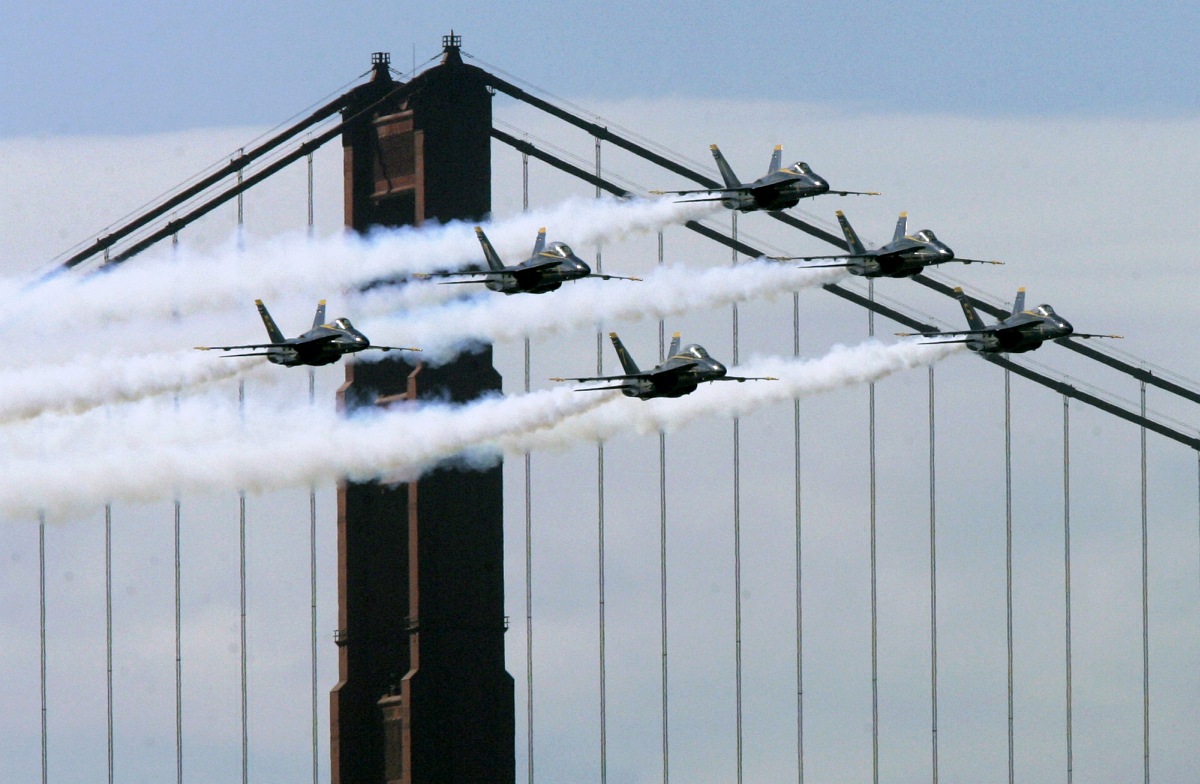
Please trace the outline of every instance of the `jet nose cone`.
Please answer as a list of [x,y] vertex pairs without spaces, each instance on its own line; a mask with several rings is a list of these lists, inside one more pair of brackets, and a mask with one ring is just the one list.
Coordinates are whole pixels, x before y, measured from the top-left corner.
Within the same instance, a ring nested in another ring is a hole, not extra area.
[[1073,332],[1073,326],[1067,321],[1065,319],[1059,318],[1057,322],[1057,326],[1062,330],[1064,334],[1068,335]]
[[954,254],[953,250],[943,243],[938,243],[937,248],[938,254],[943,258],[949,259],[954,258]]
[[718,377],[724,377],[727,373],[727,368],[721,363],[715,360],[709,360],[709,369],[712,374]]

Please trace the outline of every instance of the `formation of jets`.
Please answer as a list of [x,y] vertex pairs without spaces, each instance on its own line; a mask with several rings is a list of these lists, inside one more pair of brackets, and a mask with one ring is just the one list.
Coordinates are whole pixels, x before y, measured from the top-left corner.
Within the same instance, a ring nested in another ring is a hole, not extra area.
[[[483,283],[489,290],[505,294],[540,294],[555,291],[565,283],[591,277],[606,280],[640,281],[639,278],[596,273],[563,242],[546,242],[546,228],[539,229],[531,255],[517,264],[506,266],[480,226],[475,228],[487,268],[419,273],[417,279],[466,278],[439,282],[452,284]],[[868,278],[916,276],[928,267],[952,262],[994,264],[1003,262],[959,257],[928,228],[909,235],[907,213],[900,213],[891,241],[875,250],[866,248],[841,210],[835,212],[850,253],[770,257],[777,261],[804,261],[806,268],[843,267],[851,274]],[[770,381],[776,378],[729,376],[726,367],[697,343],[681,347],[680,333],[675,333],[666,360],[648,370],[641,370],[614,331],[609,335],[624,372],[614,375],[550,379],[557,382],[605,383],[601,386],[581,387],[577,391],[620,390],[624,396],[642,399],[681,397],[694,391],[700,384],[721,381]],[[926,343],[963,343],[970,350],[983,353],[1021,353],[1035,350],[1047,341],[1062,338],[1120,338],[1116,335],[1079,333],[1047,303],[1025,310],[1025,288],[1019,289],[1011,315],[992,325],[985,325],[960,287],[953,289],[969,324],[966,330],[900,333],[896,336],[929,338]],[[657,191],[651,193],[694,197],[680,201],[713,201],[740,212],[784,210],[817,195],[879,195],[875,192],[834,190],[804,162],[782,166],[782,146],[775,146],[766,176],[749,183],[741,183],[715,143],[710,148],[725,184],[724,188]],[[325,323],[325,300],[320,300],[311,329],[296,337],[284,338],[261,300],[255,300],[270,341],[265,343],[196,348],[200,350],[241,351],[226,357],[264,356],[271,363],[287,366],[333,364],[343,356],[367,350],[392,351],[421,351],[417,348],[374,345],[344,317]]]

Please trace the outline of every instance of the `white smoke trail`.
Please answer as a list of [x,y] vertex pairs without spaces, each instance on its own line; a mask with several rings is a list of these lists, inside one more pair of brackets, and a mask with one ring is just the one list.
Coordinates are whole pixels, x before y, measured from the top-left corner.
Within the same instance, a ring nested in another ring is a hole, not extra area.
[[[359,324],[378,343],[422,346],[422,359],[432,365],[448,361],[475,341],[498,341],[598,325],[608,321],[667,317],[831,283],[846,274],[840,269],[805,270],[791,265],[757,260],[733,267],[723,266],[698,271],[679,265],[659,267],[642,282],[584,280],[546,296],[507,297],[487,292],[479,296]],[[81,411],[96,405],[134,401],[150,395],[177,392],[236,375],[236,368],[265,366],[265,361],[234,364],[224,358],[187,352],[117,355],[112,346],[185,345],[188,337],[209,342],[220,332],[229,332],[231,319],[198,314],[147,330],[141,325],[115,325],[98,333],[73,336],[62,347],[76,350],[72,358],[49,366],[46,341],[31,347],[28,357],[15,355],[8,371],[0,372],[0,423],[53,410]],[[253,331],[240,334],[235,341],[245,342],[263,338],[256,316],[246,313],[232,321]],[[366,298],[372,309],[385,310],[394,297],[387,290]],[[95,341],[101,356],[88,353],[87,341]],[[370,362],[384,355],[368,352],[359,358]]]
[[578,441],[608,438],[619,433],[669,431],[699,417],[745,415],[767,404],[875,380],[904,369],[931,363],[963,347],[904,343],[887,347],[874,342],[851,348],[839,348],[818,360],[764,359],[735,370],[740,374],[778,375],[781,381],[712,384],[685,398],[644,402],[624,399],[614,392],[581,393],[565,387],[522,395],[488,398],[459,406],[431,404],[345,419],[317,407],[266,408],[241,415],[232,405],[211,400],[186,401],[179,411],[143,404],[120,410],[110,417],[43,418],[23,427],[0,430],[0,444],[22,442],[24,449],[4,449],[10,456],[0,480],[0,516],[29,519],[42,510],[55,519],[83,512],[109,501],[150,501],[180,494],[239,488],[258,492],[340,479],[410,479],[439,462],[465,453],[484,463],[495,459],[499,449],[520,450],[564,446]]
[[[177,494],[207,492],[237,488],[253,493],[340,479],[397,481],[413,478],[437,463],[492,443],[508,434],[537,432],[604,403],[604,396],[580,396],[565,388],[517,396],[487,398],[464,405],[428,404],[346,419],[324,409],[308,406],[256,411],[241,418],[234,407],[211,400],[185,402],[177,412],[166,406],[132,406],[109,417],[46,418],[36,427],[0,431],[9,439],[37,439],[35,448],[12,453],[0,478],[0,516],[26,520],[42,512],[52,519],[62,519],[108,502],[162,500]],[[493,449],[486,461],[493,462],[498,454]]]
[[[453,222],[446,225],[381,229],[365,237],[344,233],[313,240],[298,234],[252,243],[243,251],[232,242],[215,252],[163,251],[138,259],[108,273],[88,276],[64,275],[31,287],[23,280],[0,281],[0,293],[9,306],[8,318],[36,323],[45,330],[126,320],[166,319],[223,309],[244,308],[256,298],[267,299],[300,293],[315,299],[384,278],[437,269],[451,269],[479,261],[482,254],[471,223]],[[614,241],[632,234],[650,232],[711,213],[712,205],[687,205],[667,199],[571,199],[551,208],[485,224],[490,240],[505,257],[526,258],[539,227],[546,226],[552,236],[576,243]],[[424,296],[451,296],[446,287],[429,288]]]
[[604,440],[621,433],[643,434],[672,431],[699,418],[715,416],[738,417],[748,415],[767,405],[810,396],[852,385],[875,382],[900,371],[931,364],[963,349],[963,344],[927,344],[908,342],[886,345],[873,340],[853,347],[836,346],[827,354],[817,359],[765,358],[731,369],[729,375],[776,376],[778,381],[719,382],[704,385],[688,396],[676,399],[654,399],[645,401],[629,398],[612,398],[602,406],[564,422],[551,430],[507,437],[499,442],[508,452],[548,448],[562,448],[581,441]]
[[[391,336],[422,347],[424,361],[435,363],[451,360],[467,343],[478,341],[501,341],[601,325],[609,321],[664,318],[760,298],[768,298],[834,282],[847,275],[843,269],[802,269],[790,264],[757,260],[738,265],[715,267],[700,271],[680,265],[662,266],[640,282],[585,280],[569,284],[549,295],[503,296],[487,293],[472,298],[450,302],[436,308],[400,313],[392,318],[364,321],[364,331],[374,336]],[[384,307],[383,302],[376,299],[371,308]]]
[[80,413],[105,404],[137,401],[150,396],[184,392],[199,386],[233,378],[264,368],[258,362],[243,360],[215,361],[213,356],[200,356],[194,351],[154,354],[97,356],[84,353],[68,363],[0,371],[0,423],[8,423],[38,416],[47,412]]

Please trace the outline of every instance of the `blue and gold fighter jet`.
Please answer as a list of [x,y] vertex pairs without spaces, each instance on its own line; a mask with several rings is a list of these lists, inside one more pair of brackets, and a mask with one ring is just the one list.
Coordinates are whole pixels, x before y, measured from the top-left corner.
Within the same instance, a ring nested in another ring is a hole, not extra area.
[[640,369],[616,334],[609,334],[625,374],[606,376],[570,378],[551,378],[552,381],[600,382],[607,381],[621,382],[611,386],[581,388],[576,391],[621,390],[624,395],[644,400],[660,397],[679,397],[691,393],[702,383],[721,381],[733,381],[778,380],[773,377],[748,377],[728,376],[726,367],[708,354],[704,348],[696,343],[680,348],[680,333],[675,333],[666,360],[652,369],[644,371]]
[[1003,264],[999,261],[957,258],[951,248],[937,238],[931,230],[925,229],[911,235],[907,234],[907,213],[902,211],[897,222],[892,241],[877,249],[866,249],[840,209],[836,214],[851,253],[832,255],[769,257],[777,261],[796,260],[803,261],[836,260],[832,263],[804,265],[805,268],[844,267],[853,275],[868,277],[910,277],[923,271],[925,267],[952,262],[991,264]]
[[713,144],[710,148],[725,184],[725,188],[664,191],[650,191],[657,195],[671,194],[675,195],[714,194],[704,198],[686,199],[680,201],[720,201],[725,207],[742,212],[759,210],[778,211],[794,206],[802,199],[824,194],[845,195],[879,195],[875,192],[831,190],[828,182],[814,172],[806,162],[796,162],[784,168],[782,164],[782,145],[777,145],[774,149],[766,175],[750,183],[742,183],[734,173],[717,146]]
[[576,256],[567,244],[555,241],[546,244],[546,228],[539,229],[531,256],[518,264],[510,266],[505,265],[481,228],[476,226],[475,231],[480,242],[488,268],[481,270],[448,271],[416,274],[416,278],[449,277],[472,277],[476,280],[442,281],[446,283],[484,283],[488,289],[506,294],[527,293],[543,293],[556,290],[565,282],[591,277],[607,280],[626,280],[639,281],[640,278],[594,273],[586,262]]
[[1049,304],[1041,304],[1029,310],[1025,310],[1025,291],[1023,287],[1018,290],[1012,314],[993,325],[985,325],[960,287],[955,287],[954,292],[961,305],[970,329],[964,330],[940,332],[896,333],[900,337],[918,336],[931,338],[958,337],[952,340],[924,341],[932,343],[963,343],[972,351],[987,353],[1022,353],[1038,349],[1043,342],[1067,337],[1120,339],[1121,335],[1077,333],[1069,322],[1057,314]]
[[226,346],[197,346],[197,350],[217,350],[221,351],[252,350],[248,353],[226,354],[227,357],[265,356],[269,362],[290,367],[301,365],[316,366],[331,364],[339,360],[342,356],[367,350],[392,351],[420,351],[420,348],[383,346],[372,345],[364,334],[354,328],[348,319],[340,318],[325,324],[326,301],[321,299],[317,307],[312,328],[299,336],[286,339],[270,315],[262,300],[255,300],[270,340],[266,343]]

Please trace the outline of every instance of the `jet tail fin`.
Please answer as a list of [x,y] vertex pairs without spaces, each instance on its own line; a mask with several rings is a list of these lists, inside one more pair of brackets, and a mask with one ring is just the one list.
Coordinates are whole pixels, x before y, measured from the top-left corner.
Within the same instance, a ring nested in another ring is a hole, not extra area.
[[726,186],[730,188],[736,188],[741,184],[716,144],[712,144],[710,148],[719,170]]
[[323,299],[318,302],[313,322],[313,328],[319,327],[325,323],[326,315],[326,300]]
[[489,268],[493,270],[499,270],[504,268],[504,265],[500,258],[483,231],[480,227],[476,227],[475,231],[482,247],[485,258]]
[[961,287],[955,287],[954,292],[961,305],[969,327],[974,330],[984,330],[985,326],[969,299],[965,295]]
[[536,256],[544,250],[546,242],[546,228],[543,227],[539,229],[531,256]]
[[255,303],[260,314],[269,337],[273,343],[283,343],[286,339],[275,323],[261,299],[256,299]]
[[615,332],[610,332],[609,336],[611,340],[625,373],[629,375],[635,375],[641,372],[637,365]]
[[865,255],[866,249],[858,238],[853,228],[840,209],[836,214],[851,253],[859,255]]
[[1013,315],[1015,315],[1021,312],[1025,309],[1025,287],[1019,288],[1014,302]]
[[667,355],[668,358],[679,354],[681,342],[681,334],[677,331],[673,336]]
[[777,171],[782,168],[782,145],[776,145],[773,151],[767,173],[769,175]]
[[893,237],[893,242],[899,241],[901,239],[907,234],[907,212],[901,212],[896,225]]

